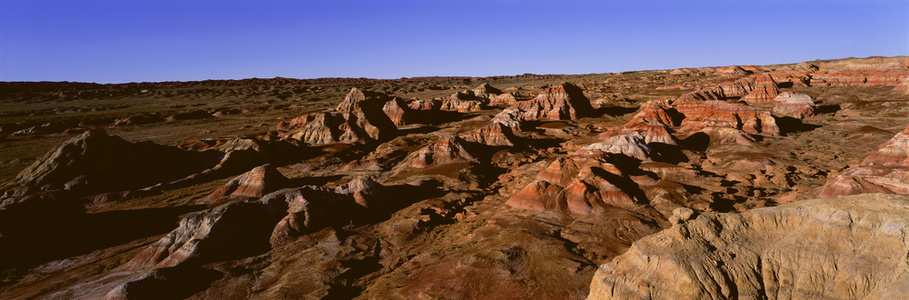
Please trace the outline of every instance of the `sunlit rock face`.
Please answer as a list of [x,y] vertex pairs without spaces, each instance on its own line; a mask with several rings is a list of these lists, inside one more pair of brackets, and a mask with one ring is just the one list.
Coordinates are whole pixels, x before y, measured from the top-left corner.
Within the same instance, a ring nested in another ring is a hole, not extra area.
[[903,241],[908,237],[904,229],[909,213],[909,198],[902,196],[888,196],[879,194],[830,199],[806,200],[777,207],[752,210],[741,214],[703,213],[699,215],[686,208],[677,209],[671,220],[676,224],[661,232],[636,241],[628,252],[601,266],[592,280],[588,299],[717,299],[740,298],[813,298],[826,297],[838,299],[877,298],[906,298],[909,285],[901,275],[907,271],[904,254],[908,249]]

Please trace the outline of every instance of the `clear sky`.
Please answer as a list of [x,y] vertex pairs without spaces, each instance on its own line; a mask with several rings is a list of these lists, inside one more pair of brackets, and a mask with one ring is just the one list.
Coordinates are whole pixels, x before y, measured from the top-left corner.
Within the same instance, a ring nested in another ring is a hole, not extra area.
[[442,75],[574,74],[741,64],[773,64],[832,58],[909,55],[909,1],[868,0],[864,1],[819,0],[613,1],[573,0],[554,1],[354,0],[245,1],[217,0],[192,1],[86,0],[0,0],[0,81],[74,81],[106,83],[285,77],[298,78],[337,77],[391,78]]

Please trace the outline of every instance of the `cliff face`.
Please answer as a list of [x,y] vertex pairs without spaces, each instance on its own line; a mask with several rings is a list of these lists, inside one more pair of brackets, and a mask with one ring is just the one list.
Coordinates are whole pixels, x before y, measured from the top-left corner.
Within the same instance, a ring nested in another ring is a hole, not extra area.
[[909,197],[870,194],[838,198],[807,200],[772,208],[757,209],[740,214],[704,213],[695,217],[689,209],[678,208],[671,220],[675,223],[671,228],[635,242],[628,252],[601,266],[594,277],[588,299],[709,299],[752,298],[814,299],[909,298],[909,284],[904,275],[909,269],[905,254],[909,248],[904,242],[909,234]]

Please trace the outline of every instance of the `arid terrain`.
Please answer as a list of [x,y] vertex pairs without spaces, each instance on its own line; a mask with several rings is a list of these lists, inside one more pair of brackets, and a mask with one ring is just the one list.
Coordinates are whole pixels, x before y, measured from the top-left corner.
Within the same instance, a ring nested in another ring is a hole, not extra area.
[[389,80],[358,78],[290,79],[286,78],[114,84],[0,81],[0,299],[247,299],[570,299],[905,298],[909,285],[906,239],[909,227],[909,151],[909,57],[869,57],[761,66],[728,66],[578,75],[526,75],[489,77],[424,77]]

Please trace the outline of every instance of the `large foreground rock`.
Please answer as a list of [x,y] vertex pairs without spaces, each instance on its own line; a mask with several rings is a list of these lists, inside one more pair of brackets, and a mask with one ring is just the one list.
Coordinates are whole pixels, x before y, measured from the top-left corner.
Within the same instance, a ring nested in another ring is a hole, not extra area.
[[693,218],[692,212],[684,208],[677,209],[673,220],[676,224],[668,229],[635,242],[628,252],[601,266],[592,280],[589,299],[852,299],[869,298],[906,299],[909,295],[909,267],[906,256],[909,246],[904,242],[909,236],[909,196],[870,194],[838,198],[807,200],[772,208],[762,208],[739,214],[706,213]]

